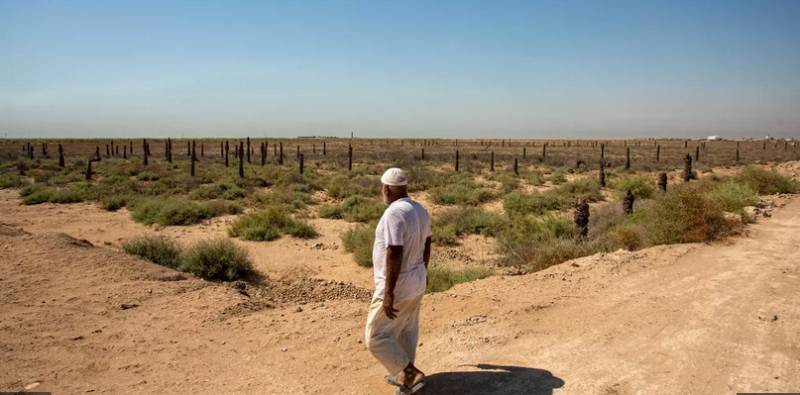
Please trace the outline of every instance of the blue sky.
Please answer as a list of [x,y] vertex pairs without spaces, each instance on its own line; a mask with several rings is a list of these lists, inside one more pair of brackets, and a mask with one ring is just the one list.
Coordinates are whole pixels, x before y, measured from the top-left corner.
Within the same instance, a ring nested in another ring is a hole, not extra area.
[[409,137],[616,138],[662,136],[800,136],[800,1],[442,1],[213,1],[0,1],[0,137],[171,136],[289,136],[310,134]]

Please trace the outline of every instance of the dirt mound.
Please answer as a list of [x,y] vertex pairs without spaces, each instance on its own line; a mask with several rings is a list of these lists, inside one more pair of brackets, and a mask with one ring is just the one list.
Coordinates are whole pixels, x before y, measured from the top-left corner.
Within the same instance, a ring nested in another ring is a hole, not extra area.
[[247,298],[234,306],[225,309],[221,314],[222,320],[234,316],[247,314],[267,308],[272,308],[278,305],[295,304],[304,305],[310,303],[322,303],[330,301],[348,300],[353,301],[368,302],[372,296],[372,291],[345,283],[306,277],[290,281],[282,280],[273,282],[268,280],[261,284],[251,284],[241,281],[234,282],[229,286]]
[[29,235],[29,233],[19,228],[12,226],[0,223],[0,236],[11,236],[9,237],[20,236]]

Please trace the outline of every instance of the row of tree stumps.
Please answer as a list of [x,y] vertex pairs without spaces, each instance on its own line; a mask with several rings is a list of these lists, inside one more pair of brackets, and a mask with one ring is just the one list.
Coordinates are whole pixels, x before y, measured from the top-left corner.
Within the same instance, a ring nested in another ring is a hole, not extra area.
[[[588,200],[582,199],[577,202],[574,215],[574,221],[579,239],[584,241],[588,236],[588,227],[590,214]],[[697,178],[693,170],[693,160],[692,155],[687,153],[684,158],[684,167],[682,173],[683,182],[688,182]],[[634,208],[635,196],[631,189],[628,189],[622,200],[622,206],[623,212],[627,215],[633,214]],[[658,190],[663,193],[667,193],[668,175],[665,171],[658,174],[657,184]],[[599,176],[599,183],[601,187],[605,187],[604,161],[601,156]]]
[[[238,161],[238,172],[240,177],[244,177],[244,163],[246,159],[248,164],[252,164],[253,152],[249,137],[248,137],[245,142],[239,141],[238,146],[234,145],[234,156]],[[190,158],[190,172],[191,176],[195,176],[196,172],[196,162],[198,162],[196,147],[196,141],[192,140],[191,142],[187,142],[187,154]],[[225,166],[229,167],[230,163],[229,156],[230,148],[229,141],[220,142],[220,154],[224,161]],[[265,166],[268,158],[268,142],[261,142],[259,147],[260,161],[261,166]],[[283,143],[280,142],[273,145],[278,164],[283,166],[284,160]],[[300,151],[300,147],[298,144],[296,156],[298,163],[298,170],[300,174],[304,174],[305,162],[305,155]],[[168,162],[172,162],[172,144],[171,139],[167,139],[165,146],[165,157]],[[353,150],[352,145],[348,145],[348,170],[352,170],[353,158]],[[148,164],[149,145],[144,138],[143,145],[146,146],[143,161],[144,166]],[[322,154],[327,156],[327,144],[323,140],[322,149]],[[204,146],[201,142],[200,147],[200,157],[204,157]],[[316,152],[316,146],[312,149]]]
[[[700,161],[701,150],[705,148],[705,142],[701,142],[694,147],[694,157],[687,153],[684,159],[684,170],[683,177],[685,181],[693,180],[692,164]],[[127,144],[115,144],[113,140],[106,145],[106,158],[119,156],[121,145],[123,158],[127,160],[128,152],[132,156],[134,152],[132,140]],[[238,146],[234,145],[235,151],[233,155],[242,162],[246,158],[248,164],[252,164],[253,152],[250,139],[248,136],[243,144],[241,140]],[[591,142],[590,147],[599,147],[600,153],[598,180],[601,187],[606,187],[605,160],[605,152],[606,144],[601,142]],[[187,155],[191,161],[190,168],[190,173],[195,176],[197,160],[196,141],[187,141]],[[220,142],[220,155],[224,160],[226,168],[230,165],[229,160],[229,141]],[[279,165],[284,165],[283,142],[272,144]],[[143,164],[147,166],[151,155],[149,141],[142,139]],[[268,141],[260,142],[260,160],[262,167],[266,164],[268,156]],[[173,158],[173,143],[170,137],[165,142],[165,159],[172,164]],[[632,164],[631,149],[626,142],[624,169],[630,169]],[[25,143],[22,148],[29,160],[34,158],[34,145],[30,143]],[[304,156],[297,144],[297,154],[298,170],[302,173],[304,169]],[[348,146],[348,171],[352,171],[353,163],[353,146],[351,142]],[[542,143],[541,161],[546,161],[548,154],[548,142]],[[460,171],[460,152],[456,148],[454,167],[455,171]],[[495,151],[490,151],[490,171],[495,171]],[[654,141],[656,161],[660,161],[661,145]],[[90,161],[101,161],[100,145],[97,145],[94,156]],[[64,167],[63,148],[59,143],[59,166]],[[513,165],[514,174],[519,175],[519,163],[518,158],[514,156]],[[735,162],[739,162],[741,158],[739,141],[735,149]],[[42,154],[47,157],[48,149],[47,143],[42,143]],[[327,156],[327,143],[322,141],[322,154]],[[204,157],[204,145],[201,141],[200,148],[200,158]],[[91,178],[91,164],[87,164],[87,178]],[[425,147],[420,150],[420,159],[425,160]],[[522,146],[522,157],[527,158],[527,148]],[[784,150],[788,150],[789,143],[785,141],[783,145]],[[688,141],[684,141],[683,147],[688,149]],[[312,144],[312,151],[316,153],[316,144]],[[767,145],[765,140],[761,148],[766,150]],[[583,163],[579,159],[577,166]],[[568,141],[565,146],[570,146]],[[796,149],[796,144],[791,145]],[[777,142],[773,146],[778,147]]]
[[[605,159],[605,144],[600,143],[600,172],[599,179],[601,186],[605,187],[605,176],[604,171],[606,166]],[[632,161],[631,160],[631,148],[626,146],[624,168],[626,170],[630,170]],[[459,150],[455,150],[454,163],[454,171],[460,171],[460,154]],[[495,172],[495,152],[490,150],[489,168],[491,172]],[[547,159],[547,142],[541,147],[543,148],[542,155],[540,160],[543,162]],[[519,175],[518,166],[518,158],[514,156],[513,165],[514,174]],[[425,152],[424,148],[421,148],[420,160],[425,160]],[[522,154],[523,159],[527,159],[527,151],[525,147],[523,147]],[[660,160],[660,146],[657,146],[657,161]],[[583,161],[578,159],[576,167],[580,167]],[[699,158],[699,150],[695,157]],[[737,162],[738,160],[738,148],[737,150]]]
[[[128,145],[116,143],[112,139],[106,146],[106,157],[118,157],[120,153],[120,147],[122,147],[122,157],[127,159],[128,154],[133,155],[133,144],[131,140]],[[603,159],[606,143],[591,140],[588,145],[576,141],[575,146],[600,147],[601,157]],[[700,142],[694,146],[694,163],[700,162],[701,154],[705,148],[705,142]],[[625,169],[630,169],[632,164],[631,148],[625,140]],[[245,140],[246,145],[245,154],[248,164],[252,164],[253,151],[249,136]],[[168,138],[165,144],[165,157],[168,162],[172,162],[173,151],[172,146],[172,140]],[[25,156],[30,159],[34,158],[34,145],[29,142],[22,145]],[[541,142],[542,149],[540,161],[545,162],[549,155],[548,148],[551,142]],[[655,162],[661,162],[661,146],[655,139],[652,144],[655,148]],[[740,163],[741,157],[740,142],[737,141],[734,153],[734,163]],[[266,162],[268,147],[268,142],[261,142],[262,162]],[[352,169],[352,156],[353,146],[351,142],[348,146],[348,169]],[[456,148],[455,171],[460,170],[459,153]],[[227,144],[227,140],[224,144],[220,142],[220,155],[224,157]],[[327,142],[323,140],[322,145],[322,156],[327,156]],[[527,146],[522,146],[522,159],[528,159]],[[48,147],[47,143],[42,143],[42,154],[47,157]],[[420,159],[425,160],[425,141],[423,141],[421,151]],[[191,142],[187,140],[187,157],[191,157]],[[95,159],[101,159],[99,144],[96,148]],[[204,157],[204,144],[200,142],[200,158]],[[784,140],[783,150],[788,151],[790,143]],[[480,145],[491,146],[491,142],[480,141]],[[572,142],[568,141],[562,144],[565,147],[570,147]],[[278,158],[278,164],[283,164],[283,155]],[[683,147],[688,149],[688,140],[684,140]],[[761,148],[766,151],[767,145],[764,140]],[[793,150],[797,150],[797,142],[791,144]],[[312,151],[316,154],[316,144],[312,144]],[[776,150],[779,145],[777,141],[772,144]],[[297,159],[299,160],[300,146],[296,146],[298,151]],[[510,141],[507,145],[501,142],[500,146],[511,146]],[[454,145],[458,148],[458,141],[454,140]],[[640,141],[635,145],[640,147]],[[282,148],[283,142],[278,146]],[[538,144],[532,143],[533,147]]]

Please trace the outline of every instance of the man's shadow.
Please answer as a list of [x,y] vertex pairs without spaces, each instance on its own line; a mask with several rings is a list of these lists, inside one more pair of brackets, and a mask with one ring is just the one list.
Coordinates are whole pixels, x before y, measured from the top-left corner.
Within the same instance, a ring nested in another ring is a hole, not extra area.
[[565,382],[547,370],[514,366],[507,366],[487,364],[478,364],[476,365],[468,365],[482,370],[476,371],[446,372],[432,374],[426,378],[426,386],[416,394],[422,395],[455,394],[465,395],[492,394],[551,395],[554,388],[561,388]]

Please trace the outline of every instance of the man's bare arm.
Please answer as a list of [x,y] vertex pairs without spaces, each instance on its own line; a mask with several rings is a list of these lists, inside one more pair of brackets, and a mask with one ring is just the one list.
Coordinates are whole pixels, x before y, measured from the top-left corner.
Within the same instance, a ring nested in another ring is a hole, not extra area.
[[384,311],[388,318],[394,319],[398,310],[394,309],[393,304],[395,288],[401,271],[403,252],[403,246],[390,246],[387,247],[386,262],[387,270],[385,291],[383,305]]
[[428,268],[430,258],[431,248],[431,237],[427,237],[425,243],[423,258],[426,269]]

